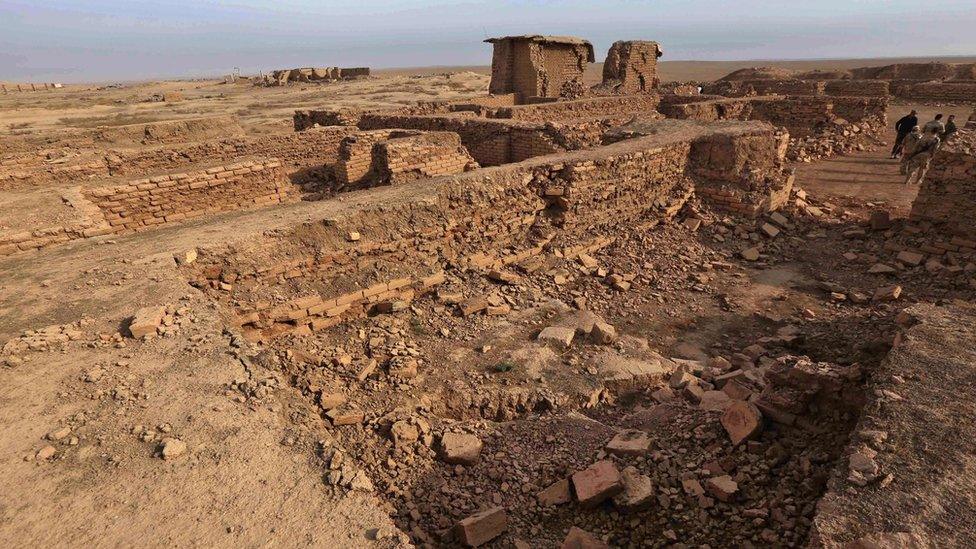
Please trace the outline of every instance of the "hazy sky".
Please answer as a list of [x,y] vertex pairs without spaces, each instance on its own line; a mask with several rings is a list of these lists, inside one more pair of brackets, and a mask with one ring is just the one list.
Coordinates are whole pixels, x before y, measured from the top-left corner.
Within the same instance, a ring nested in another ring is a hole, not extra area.
[[236,66],[246,73],[296,66],[366,66],[377,67],[490,64],[490,46],[481,42],[486,36],[532,33],[577,35],[593,41],[600,61],[611,43],[619,39],[653,39],[662,43],[667,59],[734,60],[875,57],[976,54],[976,8],[973,0],[744,0],[716,1],[642,0],[430,0],[230,0],[0,0],[0,80],[79,81],[227,74]]

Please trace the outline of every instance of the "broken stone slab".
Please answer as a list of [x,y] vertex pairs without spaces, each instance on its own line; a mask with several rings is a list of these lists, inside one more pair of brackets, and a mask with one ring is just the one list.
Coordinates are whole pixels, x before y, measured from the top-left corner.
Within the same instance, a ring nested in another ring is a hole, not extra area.
[[613,502],[616,507],[622,510],[633,510],[642,508],[648,505],[654,496],[655,491],[652,481],[648,476],[640,474],[637,468],[632,466],[628,466],[621,473],[621,479],[624,487],[623,491],[613,497]]
[[459,304],[459,309],[462,316],[467,317],[476,314],[485,310],[491,305],[487,298],[483,296],[479,296],[466,299]]
[[759,434],[762,430],[762,414],[754,404],[743,401],[734,401],[726,410],[721,419],[721,424],[728,434],[734,446],[746,441],[750,440]]
[[897,260],[905,264],[913,266],[918,266],[924,261],[925,257],[923,254],[907,251],[901,251],[896,257]]
[[873,296],[873,301],[894,301],[898,299],[902,292],[902,287],[899,285],[893,285],[880,288],[876,290]]
[[628,430],[616,434],[606,445],[606,449],[609,453],[620,456],[639,456],[647,453],[650,447],[651,442],[647,433],[639,430]]
[[342,426],[362,424],[365,418],[365,414],[361,411],[336,408],[328,411],[326,415],[331,421],[334,426]]
[[592,534],[577,527],[573,526],[569,531],[566,537],[560,547],[560,549],[610,549],[610,546]]
[[458,433],[445,433],[441,438],[441,459],[447,463],[463,465],[474,465],[478,460],[483,447],[482,441],[476,436],[470,434]]
[[594,508],[598,506],[604,501],[623,491],[623,486],[619,471],[610,460],[602,460],[581,471],[572,474],[572,483],[577,499],[583,508]]
[[766,234],[769,238],[774,238],[780,234],[780,229],[773,225],[769,223],[764,223],[761,227],[762,232]]
[[459,521],[456,527],[456,533],[459,540],[463,545],[470,547],[477,547],[490,541],[504,533],[507,528],[507,517],[505,511],[502,507],[495,507],[490,509],[477,513]]
[[558,348],[565,349],[571,345],[576,334],[576,330],[568,327],[551,326],[542,330],[537,337],[537,341],[546,344],[552,345]]
[[572,498],[569,479],[562,479],[555,482],[537,494],[537,500],[541,506],[546,507],[564,504],[570,502]]
[[710,495],[723,502],[728,502],[733,500],[738,490],[738,484],[728,475],[719,476],[711,478],[706,481],[705,488]]
[[748,261],[757,261],[760,257],[760,253],[759,249],[755,247],[752,247],[742,250],[740,254],[742,258]]
[[881,263],[877,263],[872,266],[868,271],[869,274],[890,274],[897,273],[897,269]]
[[706,411],[719,411],[723,412],[732,405],[732,400],[726,392],[713,390],[711,391],[706,391],[701,395],[699,403],[699,408]]
[[140,308],[132,318],[129,325],[129,332],[132,337],[138,339],[151,335],[155,335],[158,329],[162,324],[163,320],[166,315],[165,307],[161,306],[155,306]]
[[593,360],[597,368],[598,374],[605,383],[628,386],[652,380],[671,371],[674,367],[674,363],[655,353],[646,353],[646,359],[631,358],[612,351],[606,351],[596,356]]
[[595,343],[601,345],[609,345],[615,342],[618,336],[615,327],[605,322],[599,321],[594,323],[589,335],[590,340]]

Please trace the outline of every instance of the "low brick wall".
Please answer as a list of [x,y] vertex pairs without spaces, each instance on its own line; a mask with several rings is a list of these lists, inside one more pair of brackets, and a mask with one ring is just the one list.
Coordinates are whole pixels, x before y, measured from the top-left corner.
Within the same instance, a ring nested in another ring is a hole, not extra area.
[[976,81],[961,81],[959,82],[933,82],[917,83],[898,87],[897,92],[900,98],[922,101],[930,101],[964,103],[976,103]]
[[195,163],[216,162],[227,162],[246,157],[277,157],[289,173],[308,167],[331,165],[337,161],[339,145],[341,140],[357,131],[356,127],[330,126],[299,133],[277,134],[263,136],[213,140],[174,147],[143,149],[124,149],[95,154],[85,153],[62,162],[52,162],[45,151],[27,154],[14,154],[0,157],[0,190],[11,189],[26,185],[37,185],[118,176],[136,177],[189,168]]
[[650,114],[655,112],[661,98],[655,94],[638,94],[630,95],[587,98],[583,99],[566,101],[556,101],[531,105],[521,105],[496,109],[488,114],[489,117],[526,121],[546,122],[546,121],[621,114],[628,113],[641,113]]
[[601,116],[545,123],[483,118],[460,114],[419,116],[377,113],[365,115],[360,120],[360,127],[365,130],[396,128],[413,129],[425,131],[449,131],[459,135],[464,146],[481,166],[496,166],[554,153],[587,148],[601,145],[604,132],[614,126],[626,122],[632,115]]
[[825,82],[824,93],[829,96],[864,97],[885,98],[890,95],[890,86],[888,82],[881,80],[833,80]]
[[362,132],[344,139],[340,147],[339,159],[335,167],[336,185],[341,188],[359,188],[402,183],[418,179],[462,173],[467,167],[475,168],[477,164],[464,148],[458,135],[451,132],[427,132],[404,130],[375,130]]
[[[312,221],[267,249],[267,258],[248,253],[241,257],[207,253],[191,269],[195,285],[244,297],[241,301],[258,304],[254,309],[238,311],[238,321],[250,338],[272,337],[284,333],[306,334],[366,313],[371,305],[383,300],[408,300],[443,280],[432,266],[445,260],[479,270],[514,265],[529,270],[540,268],[535,257],[547,248],[555,248],[567,257],[608,244],[621,225],[653,225],[676,214],[698,184],[708,184],[701,174],[718,175],[729,181],[745,179],[743,169],[776,171],[777,152],[763,149],[778,140],[771,127],[757,123],[735,123],[720,131],[685,121],[682,133],[660,131],[667,128],[644,126],[653,135],[621,141],[604,147],[531,159],[523,162],[423,181],[423,185],[377,188],[325,224]],[[281,300],[282,287],[290,288],[291,297]],[[352,230],[362,235],[354,242],[346,237]],[[709,142],[708,151],[695,148]]]
[[216,116],[211,117],[171,120],[116,126],[103,126],[92,128],[61,128],[55,131],[45,131],[33,134],[4,136],[0,137],[0,151],[30,153],[40,149],[54,149],[69,148],[86,150],[110,147],[125,147],[187,143],[211,139],[244,136],[244,130],[233,116]]
[[287,199],[290,185],[285,178],[279,160],[254,160],[183,174],[176,174],[137,180],[124,185],[86,189],[84,195],[103,212],[105,221],[116,231],[138,231],[218,212],[243,209],[278,203]]

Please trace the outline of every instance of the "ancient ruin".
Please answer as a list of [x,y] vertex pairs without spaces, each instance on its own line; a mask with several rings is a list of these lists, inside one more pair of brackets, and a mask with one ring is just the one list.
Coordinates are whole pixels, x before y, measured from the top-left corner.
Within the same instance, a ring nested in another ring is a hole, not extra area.
[[[926,180],[909,190],[888,155],[892,118],[922,98],[976,103],[966,67],[899,67],[828,75],[749,69],[713,83],[662,83],[657,42],[638,40],[613,42],[599,82],[584,78],[595,53],[590,41],[569,37],[526,35],[494,38],[491,74],[378,76],[304,94],[277,84],[359,78],[369,69],[298,69],[274,72],[263,87],[227,82],[180,84],[178,104],[147,103],[141,87],[137,107],[100,124],[59,117],[46,126],[12,125],[0,136],[0,375],[4,484],[0,484],[0,537],[14,545],[162,544],[357,547],[966,547],[975,543],[970,402],[976,327],[976,131],[963,127],[934,154]],[[852,194],[838,165],[860,166],[887,185],[868,198]],[[112,90],[84,91],[70,97],[96,111],[111,103]],[[411,101],[376,99],[413,85]]]

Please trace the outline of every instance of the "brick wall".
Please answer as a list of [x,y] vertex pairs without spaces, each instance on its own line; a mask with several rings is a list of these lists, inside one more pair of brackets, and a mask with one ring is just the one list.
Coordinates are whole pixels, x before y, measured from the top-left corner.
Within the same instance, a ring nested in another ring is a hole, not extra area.
[[117,231],[138,231],[218,212],[243,209],[278,203],[287,199],[290,185],[284,175],[279,160],[253,160],[182,174],[175,174],[138,180],[122,185],[85,189],[84,194],[102,213],[106,222]]
[[825,82],[824,93],[830,96],[865,97],[871,97],[884,98],[890,96],[890,86],[888,82],[880,80],[834,80]]
[[560,101],[500,108],[489,114],[489,117],[527,121],[546,121],[604,115],[614,115],[626,113],[634,113],[651,114],[655,113],[660,100],[657,95],[648,94],[607,97],[599,97],[565,101]]
[[899,87],[898,92],[900,97],[907,99],[925,101],[976,103],[976,82],[934,82],[918,83]]
[[340,148],[340,157],[335,169],[337,188],[345,189],[369,187],[379,185],[400,184],[418,179],[462,173],[468,168],[475,168],[477,164],[464,148],[458,135],[450,132],[429,132],[394,130],[375,130],[358,133],[345,139]]
[[[682,139],[665,133],[623,141],[598,149],[561,154],[427,181],[422,188],[390,187],[375,190],[369,199],[350,206],[327,224],[309,223],[267,248],[267,257],[204,252],[190,274],[196,285],[243,302],[256,304],[256,308],[237,311],[237,320],[249,338],[264,338],[286,333],[308,333],[333,326],[348,318],[365,314],[374,303],[389,299],[409,300],[445,280],[435,265],[446,260],[480,270],[516,264],[527,270],[538,268],[536,257],[546,249],[558,249],[566,258],[608,244],[622,224],[651,225],[677,214],[698,182],[688,171],[695,142],[715,138],[715,131],[687,123]],[[711,147],[711,153],[733,159],[725,165],[732,170],[739,170],[751,156],[756,166],[777,153],[761,150],[773,131],[760,125],[740,125],[740,130],[725,132]],[[361,233],[362,239],[351,243],[343,236],[352,230]],[[736,174],[722,174],[729,180]]]
[[523,38],[493,40],[492,78],[489,87],[489,92],[494,95],[515,94],[521,103],[532,97],[558,97],[567,81],[581,80],[591,53],[588,46],[581,44],[570,44],[546,42]]
[[67,182],[113,176],[140,176],[187,168],[196,163],[230,161],[245,157],[273,157],[281,160],[286,170],[290,173],[302,168],[334,164],[337,160],[339,144],[343,138],[356,132],[356,127],[333,126],[314,129],[306,132],[215,140],[172,147],[146,149],[114,150],[107,153],[83,153],[62,163],[52,163],[45,152],[0,156],[0,190],[7,190],[29,184],[35,185]]
[[976,239],[976,218],[973,214],[976,209],[976,155],[973,151],[976,147],[976,132],[962,129],[956,137],[943,147],[933,156],[930,169],[912,206],[910,217],[913,221],[928,222],[937,226],[938,230],[950,236],[960,236],[971,240]]
[[633,115],[629,114],[567,119],[548,123],[498,119],[490,119],[461,115],[414,116],[390,114],[373,114],[363,116],[359,126],[365,130],[399,128],[429,131],[448,131],[458,134],[463,145],[481,166],[495,166],[559,152],[582,149],[600,145],[605,131],[611,127],[627,121]]
[[658,87],[657,64],[660,50],[657,43],[646,41],[619,41],[612,44],[603,67],[603,85],[612,87],[615,91],[623,93],[635,93],[652,90]]

